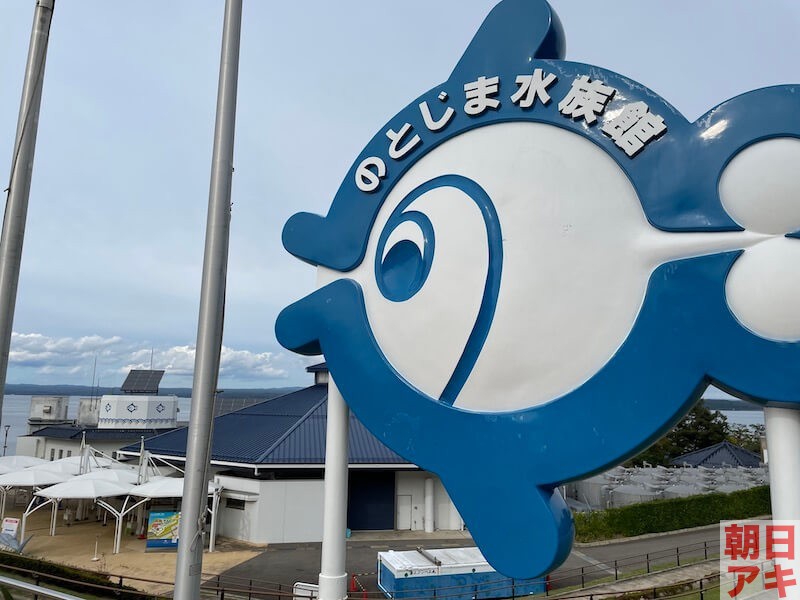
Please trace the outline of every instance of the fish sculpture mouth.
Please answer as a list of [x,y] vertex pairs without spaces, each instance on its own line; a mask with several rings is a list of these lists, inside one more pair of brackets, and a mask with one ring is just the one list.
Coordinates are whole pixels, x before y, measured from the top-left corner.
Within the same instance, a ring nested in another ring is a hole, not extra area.
[[[723,103],[692,124],[652,90],[606,69],[563,60],[563,31],[544,0],[504,0],[491,12],[448,80],[408,105],[370,140],[349,170],[326,216],[301,213],[288,220],[282,235],[285,249],[318,269],[319,289],[283,310],[275,326],[279,343],[301,354],[322,354],[347,404],[377,438],[404,458],[439,475],[487,561],[508,577],[527,578],[550,572],[568,556],[573,535],[572,518],[556,487],[612,467],[652,444],[683,416],[711,383],[743,398],[764,404],[797,407],[800,390],[800,311],[800,279],[795,272],[800,255],[800,188],[791,165],[800,163],[800,87],[782,86],[753,91]],[[596,114],[580,108],[581,94],[598,93]]]

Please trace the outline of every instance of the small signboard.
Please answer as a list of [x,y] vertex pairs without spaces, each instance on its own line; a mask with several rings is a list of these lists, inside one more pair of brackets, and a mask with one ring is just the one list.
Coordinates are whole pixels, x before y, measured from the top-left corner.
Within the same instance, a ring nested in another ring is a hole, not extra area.
[[149,514],[146,545],[146,551],[163,550],[177,550],[180,512],[176,511],[164,511],[156,512],[154,511]]
[[7,534],[13,537],[16,537],[19,526],[20,520],[19,518],[7,517],[3,519],[1,533]]
[[293,596],[294,600],[316,600],[319,595],[319,588],[318,584],[299,582],[295,582],[293,586]]

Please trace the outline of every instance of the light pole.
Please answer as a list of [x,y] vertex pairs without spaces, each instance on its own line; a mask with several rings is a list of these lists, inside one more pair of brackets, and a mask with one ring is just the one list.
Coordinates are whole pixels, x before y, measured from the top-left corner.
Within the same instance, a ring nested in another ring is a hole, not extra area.
[[5,427],[4,443],[3,448],[3,456],[6,456],[7,445],[7,441],[9,432],[11,425],[6,424]]
[[214,392],[217,388],[222,344],[230,221],[235,119],[242,6],[242,0],[226,0],[222,45],[207,222],[192,391],[192,406],[187,436],[185,473],[175,578],[174,600],[194,600],[200,597],[202,562],[202,539],[208,491],[207,475],[213,412]]

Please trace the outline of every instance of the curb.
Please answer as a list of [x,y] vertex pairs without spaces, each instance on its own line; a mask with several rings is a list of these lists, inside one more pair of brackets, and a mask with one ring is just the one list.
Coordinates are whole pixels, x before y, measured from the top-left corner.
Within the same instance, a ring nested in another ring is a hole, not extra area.
[[591,542],[574,542],[573,546],[577,548],[596,547],[622,543],[627,542],[631,542],[656,538],[675,534],[679,534],[693,532],[699,532],[704,530],[719,529],[719,524],[710,525],[669,531],[656,533],[644,534],[638,536],[614,538],[607,540],[602,540]]
[[[645,540],[669,535],[693,532],[699,532],[704,530],[719,529],[719,523],[708,525],[654,533],[644,534],[637,536],[613,538],[606,540],[600,540],[592,542],[574,542],[573,546],[577,548],[595,547],[634,541]],[[748,520],[757,520],[770,519],[771,515],[764,515],[755,517],[749,517]]]

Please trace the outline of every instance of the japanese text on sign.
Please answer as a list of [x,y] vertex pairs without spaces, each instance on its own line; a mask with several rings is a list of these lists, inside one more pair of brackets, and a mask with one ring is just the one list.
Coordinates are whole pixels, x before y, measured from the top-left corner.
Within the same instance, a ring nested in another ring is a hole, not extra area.
[[[528,111],[549,107],[551,100],[551,88],[559,80],[555,74],[546,72],[541,68],[535,68],[531,74],[520,74],[515,79],[517,89],[509,96],[501,95],[501,78],[497,76],[481,76],[463,85],[464,103],[460,109],[472,119],[503,109],[505,97],[510,101],[510,109]],[[659,138],[668,129],[662,116],[652,113],[645,102],[639,101],[620,105],[611,112],[600,128],[627,156],[633,158],[651,142]],[[581,75],[575,78],[556,106],[561,116],[593,126],[613,102],[617,90],[600,80]],[[406,122],[386,130],[389,159],[400,161],[424,144],[424,140],[411,124]],[[435,134],[444,130],[458,112],[453,106],[447,106],[451,99],[447,92],[441,91],[436,99],[446,107],[432,107],[427,100],[417,105],[426,130]],[[376,191],[387,174],[387,162],[379,156],[368,156],[357,166],[355,174],[355,182],[358,189],[367,193]]]
[[799,549],[800,521],[730,521],[720,523],[720,543],[721,551],[720,566],[722,598],[745,598],[757,593],[772,593],[767,597],[800,599],[800,586],[796,583],[799,572],[797,561]]

